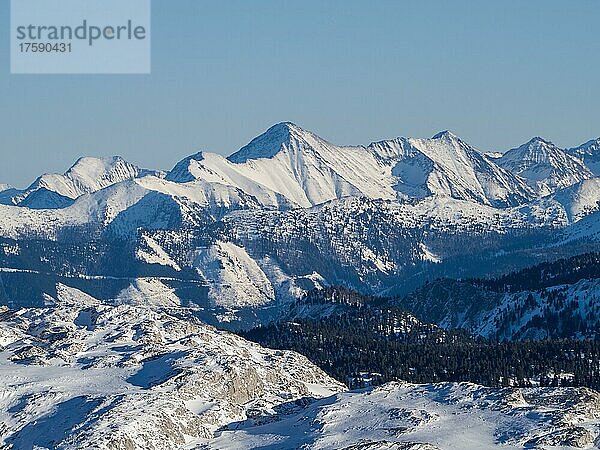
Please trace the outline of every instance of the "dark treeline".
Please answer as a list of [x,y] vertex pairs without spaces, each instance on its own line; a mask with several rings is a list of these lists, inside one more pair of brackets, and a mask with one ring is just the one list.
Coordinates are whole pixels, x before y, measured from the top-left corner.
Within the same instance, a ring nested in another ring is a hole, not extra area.
[[466,280],[474,284],[485,287],[493,291],[500,292],[515,292],[527,290],[536,290],[552,286],[563,284],[573,284],[583,279],[595,279],[600,278],[600,253],[594,252],[580,255],[551,262],[547,262],[493,279],[478,279]]
[[420,322],[405,310],[390,306],[380,299],[362,295],[345,289],[329,288],[313,292],[298,302],[304,305],[315,305],[321,303],[333,303],[347,306],[341,313],[317,319],[300,319],[256,328],[244,333],[244,337],[271,348],[294,350],[306,356],[332,376],[351,385],[361,372],[381,374],[380,382],[403,380],[419,383],[451,381],[455,382],[468,381],[492,387],[513,386],[524,387],[539,384],[543,386],[586,386],[600,390],[600,340],[552,340],[509,342],[497,342],[473,337],[463,330],[443,330],[437,326]]
[[488,386],[497,387],[513,385],[524,387],[538,382],[543,386],[585,386],[600,390],[600,341],[553,340],[500,343],[471,338],[463,332],[424,332],[420,329],[397,337],[385,335],[362,324],[358,318],[350,319],[345,315],[316,321],[300,321],[256,328],[245,333],[245,337],[267,347],[294,350],[306,356],[333,377],[343,382],[357,377],[360,372],[380,373],[382,382],[394,380],[404,380],[417,383],[452,381],[468,381]]

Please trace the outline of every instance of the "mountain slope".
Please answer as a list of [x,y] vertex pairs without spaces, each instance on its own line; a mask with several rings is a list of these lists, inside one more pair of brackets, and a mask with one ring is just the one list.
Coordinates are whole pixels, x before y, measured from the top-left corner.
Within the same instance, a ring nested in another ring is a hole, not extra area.
[[564,189],[555,192],[549,199],[558,202],[564,209],[567,214],[570,224],[576,222],[591,214],[600,210],[600,178],[591,178],[577,183]]
[[[253,199],[231,187],[197,181],[181,184],[151,177],[121,183],[80,198],[72,206],[59,210],[34,211],[27,208],[0,206],[0,236],[19,240],[7,243],[0,256],[6,269],[32,270],[58,277],[80,273],[85,275],[135,278],[149,275],[174,276],[173,271],[193,274],[209,288],[204,320],[235,329],[267,322],[280,315],[294,299],[308,290],[332,284],[340,284],[369,293],[399,294],[413,290],[427,280],[447,276],[461,277],[503,272],[548,258],[546,247],[560,242],[562,229],[569,230],[571,221],[563,205],[555,200],[502,209],[445,197],[430,197],[417,202],[401,203],[361,198],[345,198],[307,209],[265,210]],[[6,275],[6,290],[17,296],[15,304],[37,304],[38,293],[34,303],[27,303],[14,284],[28,276],[23,272],[22,278]],[[582,243],[565,250],[572,253],[589,244]],[[222,192],[221,198],[208,197],[205,193]],[[562,250],[555,248],[551,251],[558,256]],[[72,250],[74,241],[78,243],[77,251]]]
[[274,126],[236,153],[227,158],[205,153],[201,158],[193,158],[189,165],[184,159],[166,178],[177,181],[193,179],[202,179],[236,186],[259,199],[277,196],[284,198],[291,204],[306,207],[322,203],[326,201],[347,196],[362,195],[389,198],[394,198],[390,174],[386,174],[386,168],[377,162],[374,157],[360,148],[352,147],[337,147],[291,123],[282,123]]
[[600,176],[600,138],[591,140],[577,147],[566,150],[567,153],[583,161],[589,169],[593,172],[595,176]]
[[593,173],[578,159],[568,154],[550,142],[539,137],[535,138],[517,148],[508,151],[500,158],[496,160],[499,165],[523,178],[542,195],[547,195],[559,189],[565,188],[583,180],[593,177]]
[[413,313],[421,320],[434,323],[446,329],[463,328],[476,335],[500,340],[579,339],[595,339],[600,326],[600,272],[598,268],[599,253],[589,253],[538,265],[494,279],[457,280],[441,279],[428,283],[400,300],[399,304]]
[[[170,229],[189,228],[217,220],[231,210],[262,207],[255,198],[232,186],[198,181],[187,183],[176,183],[152,176],[122,181],[92,193],[82,195],[69,205],[60,209],[51,209],[43,208],[36,210],[24,207],[0,205],[0,236],[26,238],[41,237],[54,240],[59,239],[65,230],[78,230],[85,239],[85,233],[101,234],[107,232],[118,236],[131,238],[137,234],[138,229]],[[30,194],[35,198],[37,192]]]
[[432,139],[409,139],[403,138],[371,144],[369,148],[379,157],[388,158],[395,162],[392,172],[397,181],[396,190],[411,198],[420,198],[434,194],[501,207],[518,205],[534,197],[534,193],[523,181],[497,165],[493,160],[472,147],[450,132],[446,131],[437,134]]

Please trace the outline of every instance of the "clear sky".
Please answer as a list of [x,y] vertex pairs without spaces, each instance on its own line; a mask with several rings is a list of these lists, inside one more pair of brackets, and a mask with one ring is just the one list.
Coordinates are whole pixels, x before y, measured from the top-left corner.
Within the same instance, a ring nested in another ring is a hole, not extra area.
[[506,150],[538,134],[562,146],[573,146],[600,134],[600,0],[406,1],[298,0],[153,0],[152,75],[105,76],[10,75],[8,50],[9,0],[0,0],[0,181],[23,187],[42,172],[65,171],[81,155],[105,156],[117,154],[145,167],[168,169],[183,157],[202,149],[229,155],[275,122],[292,121],[338,144],[361,144],[398,135],[425,137],[448,128],[481,150]]

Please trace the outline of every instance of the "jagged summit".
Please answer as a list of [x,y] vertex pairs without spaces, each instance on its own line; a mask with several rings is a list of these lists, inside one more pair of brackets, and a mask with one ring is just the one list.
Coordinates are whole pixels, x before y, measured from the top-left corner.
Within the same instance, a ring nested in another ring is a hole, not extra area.
[[524,145],[539,145],[554,146],[554,144],[549,140],[543,138],[539,136],[536,136],[531,139]]
[[74,165],[64,173],[64,176],[73,180],[81,189],[83,193],[93,192],[118,182],[148,175],[162,176],[160,172],[141,168],[127,161],[120,156],[99,157],[91,157],[87,156],[78,159]]
[[529,140],[529,141],[516,148],[526,148],[533,151],[543,149],[552,150],[556,149],[560,150],[553,142],[547,139],[543,138],[539,136],[535,136]]
[[75,162],[65,173],[69,173],[77,170],[81,168],[91,167],[95,166],[98,167],[102,166],[105,168],[110,166],[114,166],[118,164],[127,163],[127,161],[122,157],[118,155],[112,156],[98,157],[90,156],[85,156],[78,158]]
[[[148,175],[162,176],[162,172],[141,168],[127,161],[120,156],[102,157],[85,157],[79,158],[73,166],[64,173],[65,182],[71,181],[74,186],[72,195],[66,195],[74,199],[84,193],[90,193],[119,182]],[[48,177],[57,177],[53,173]]]
[[560,157],[566,153],[550,141],[540,137],[536,136],[518,147],[506,151],[501,159],[503,164],[508,164],[509,162],[524,165],[529,165],[532,161],[536,162],[549,161],[553,156]]
[[562,158],[564,151],[559,148],[550,141],[537,136],[531,139],[527,142],[516,148],[510,150],[505,153],[502,160],[503,162],[514,161],[517,165],[524,164],[526,165],[535,162],[549,161],[554,157]]
[[430,139],[398,138],[376,142],[366,146],[341,146],[333,144],[291,122],[282,122],[274,125],[228,158],[209,153],[184,158],[168,175],[166,179],[176,182],[188,182],[199,180],[236,187],[270,205],[281,204],[282,197],[289,203],[305,207],[348,196],[360,196],[392,200],[398,198],[422,198],[434,194],[499,206],[515,205],[533,198],[533,193],[523,181],[497,166],[474,148],[449,131],[442,131]]
[[597,151],[600,150],[600,137],[599,137],[595,139],[592,139],[577,147],[572,148],[567,150],[569,152],[574,151],[578,151],[582,152],[586,151],[591,150]]

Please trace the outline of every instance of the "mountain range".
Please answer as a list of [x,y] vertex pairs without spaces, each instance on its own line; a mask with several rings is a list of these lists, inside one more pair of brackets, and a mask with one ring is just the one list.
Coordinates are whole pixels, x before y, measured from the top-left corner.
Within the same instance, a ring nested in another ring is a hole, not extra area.
[[[277,316],[289,301],[310,289],[339,283],[369,293],[407,293],[432,277],[498,274],[556,257],[573,255],[597,245],[598,179],[586,164],[595,155],[593,142],[566,151],[539,137],[496,158],[474,148],[449,131],[440,132],[430,139],[396,138],[361,146],[337,146],[287,121],[274,126],[229,157],[203,152],[186,157],[167,173],[140,168],[119,158],[82,158],[63,175],[43,175],[24,191],[8,188],[0,193],[0,237],[6,240],[2,267],[11,274],[2,277],[6,285],[17,271],[37,271],[36,277],[61,277],[77,275],[80,289],[85,276],[110,280],[158,274],[203,285],[203,292],[193,295],[214,325],[226,316],[234,328],[254,325]],[[68,259],[62,266],[47,255],[47,247],[67,247]],[[25,300],[17,296],[5,301],[28,306],[41,302],[43,288]],[[72,252],[74,245],[95,255],[84,261]],[[538,249],[552,246],[552,253]],[[120,264],[111,263],[118,254]]]
[[586,161],[592,165],[598,151],[598,139],[568,150],[560,149],[550,142],[538,137],[519,147],[508,151],[500,157],[493,157],[474,148],[449,131],[438,133],[430,139],[398,138],[375,142],[366,146],[337,146],[294,124],[285,122],[276,125],[227,158],[212,153],[200,152],[183,159],[169,172],[142,169],[118,157],[106,158],[81,157],[65,174],[43,174],[24,190],[3,188],[2,203],[41,209],[60,209],[82,196],[128,180],[157,178],[181,185],[204,181],[210,190],[217,190],[219,184],[256,198],[262,207],[308,207],[349,196],[358,196],[388,200],[419,199],[432,195],[439,195],[501,207],[518,205],[595,176],[592,168],[587,168]]
[[[278,123],[228,157],[203,151],[186,157],[168,171],[143,169],[118,157],[82,158],[63,174],[43,174],[24,190],[0,184],[0,337],[0,368],[2,415],[0,434],[8,448],[204,448],[388,448],[421,449],[448,448],[458,443],[433,432],[441,422],[455,428],[462,417],[474,423],[472,439],[488,446],[592,446],[598,444],[597,393],[580,388],[557,390],[536,387],[516,393],[472,384],[423,385],[393,384],[363,393],[343,393],[345,387],[303,356],[283,350],[269,350],[231,333],[285,322],[287,332],[301,331],[294,322],[345,313],[339,305],[298,302],[335,285],[386,300],[381,308],[405,308],[397,327],[437,333],[458,328],[476,337],[512,341],[553,338],[582,340],[597,338],[599,274],[594,270],[600,248],[600,138],[565,150],[540,137],[499,154],[477,149],[447,130],[428,139],[400,137],[357,146],[336,145],[292,123]],[[352,416],[365,404],[372,405],[372,421],[360,426]],[[375,427],[375,422],[383,425],[368,440],[360,430],[342,437],[342,430]],[[524,285],[522,274],[540,282]],[[572,408],[562,409],[555,403],[565,400]],[[288,435],[295,426],[301,434]]]

